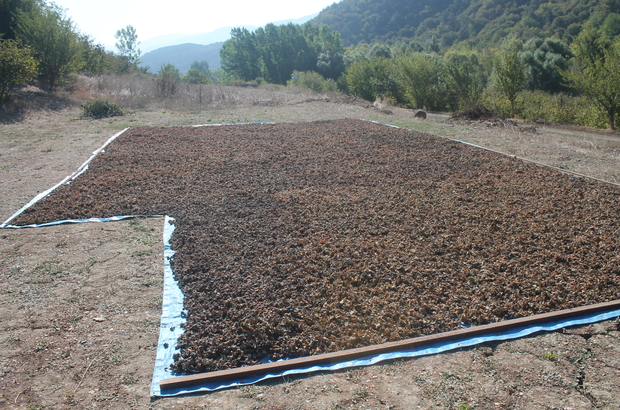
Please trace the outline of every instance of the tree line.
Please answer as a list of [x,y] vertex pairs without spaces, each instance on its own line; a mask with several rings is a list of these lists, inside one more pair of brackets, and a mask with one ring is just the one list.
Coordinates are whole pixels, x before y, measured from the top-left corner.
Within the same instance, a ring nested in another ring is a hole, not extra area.
[[[333,90],[335,84],[341,90],[370,101],[385,99],[404,107],[443,111],[454,111],[484,103],[506,115],[598,126],[605,125],[613,129],[617,127],[620,114],[620,36],[607,25],[586,24],[569,44],[556,38],[533,37],[525,42],[515,37],[506,39],[498,48],[476,49],[461,45],[445,49],[432,39],[424,46],[415,40],[397,42],[391,46],[383,43],[361,44],[344,48],[339,34],[324,26],[319,27],[308,24],[302,26],[291,25],[278,27],[271,25],[253,32],[234,28],[232,38],[225,43],[221,53],[223,69],[228,76],[243,81],[265,81],[271,83],[305,85],[318,91]],[[542,107],[536,114],[535,106]]]
[[[477,51],[472,49],[455,47],[442,54],[430,51],[414,51],[415,47],[375,45],[371,46],[363,45],[349,49],[345,58],[349,63],[340,82],[344,90],[371,101],[380,98],[386,98],[399,105],[430,110],[453,111],[481,104],[490,106],[505,115],[600,126],[603,121],[610,129],[616,129],[620,115],[620,36],[610,37],[603,31],[587,25],[570,45],[556,39],[536,37],[524,42],[516,38],[506,39],[499,49]],[[591,118],[569,118],[568,114],[576,116],[585,110]],[[537,104],[542,108],[538,112],[534,109]],[[579,106],[570,107],[577,102]]]
[[234,28],[231,32],[231,39],[225,42],[220,53],[222,69],[229,75],[244,81],[259,80],[275,84],[285,84],[291,77],[292,71],[314,71],[329,79],[338,79],[345,69],[343,58],[345,50],[339,33],[330,29],[326,26],[318,26],[310,24],[299,25],[291,24],[277,26],[271,23],[252,32],[242,28]]
[[[222,70],[212,71],[205,61],[195,61],[184,76],[171,64],[161,65],[156,82],[164,94],[172,94],[180,81],[197,84],[246,82],[300,85],[322,92],[343,91],[368,100],[386,99],[404,107],[454,111],[482,103],[508,116],[617,128],[620,112],[620,18],[612,12],[604,18],[592,19],[572,33],[571,42],[557,37],[530,37],[526,42],[514,36],[503,41],[501,47],[474,48],[462,43],[446,48],[436,36],[423,43],[415,38],[387,43],[360,44],[345,48],[340,33],[324,25],[267,25],[252,32],[242,28],[234,28],[221,51]],[[110,73],[146,74],[148,68],[140,67],[140,50],[135,29],[131,26],[116,31],[117,53],[107,52],[88,36],[78,32],[71,20],[65,17],[63,10],[42,0],[0,0],[0,102],[5,98],[10,87],[37,77],[52,90],[76,73],[91,75]],[[606,1],[608,8],[616,6]],[[484,4],[495,4],[490,0]]]

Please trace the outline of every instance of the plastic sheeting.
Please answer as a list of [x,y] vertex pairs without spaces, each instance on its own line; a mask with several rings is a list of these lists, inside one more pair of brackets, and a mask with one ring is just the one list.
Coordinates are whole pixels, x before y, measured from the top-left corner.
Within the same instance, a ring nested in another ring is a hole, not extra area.
[[1,228],[11,229],[34,228],[41,227],[54,226],[68,224],[86,223],[97,222],[111,222],[124,220],[128,219],[139,218],[160,218],[165,216],[163,215],[127,215],[125,216],[117,216],[106,218],[99,218],[77,219],[55,221],[47,223],[26,225],[19,225],[3,224]]
[[72,174],[51,188],[45,191],[40,193],[36,196],[27,204],[19,210],[8,219],[0,225],[0,228],[14,228],[14,225],[8,226],[9,222],[18,216],[30,207],[49,194],[60,186],[70,183],[88,169],[90,163],[99,153],[104,151],[107,146],[130,128],[126,128],[108,139],[98,150],[94,151],[89,159],[84,163]]
[[183,309],[183,294],[178,286],[173,274],[171,266],[171,262],[175,252],[171,247],[170,242],[175,227],[173,223],[174,219],[166,215],[164,229],[164,284],[161,321],[160,326],[160,332],[151,390],[151,396],[162,396],[159,386],[159,381],[163,379],[173,377],[169,367],[173,362],[173,354],[179,351],[176,347],[178,338],[183,334],[182,326],[185,321],[185,315]]
[[[223,382],[217,382],[168,390],[152,389],[152,396],[172,396],[202,392],[209,392],[232,387],[247,385],[270,379],[293,375],[317,372],[332,371],[348,368],[367,366],[390,360],[423,356],[441,353],[461,348],[468,347],[487,342],[502,341],[520,338],[542,332],[548,332],[572,326],[588,324],[620,317],[620,309],[607,312],[578,316],[573,318],[550,322],[533,326],[526,326],[500,332],[490,333],[483,336],[470,337],[426,346],[413,349],[374,355],[359,359],[327,365],[322,365],[288,370],[280,373],[268,374]],[[154,379],[153,386],[159,381]]]
[[271,122],[250,122],[248,123],[244,123],[224,124],[206,124],[194,125],[193,127],[197,128],[200,127],[222,126],[237,125],[261,125],[270,124],[272,125],[277,123]]

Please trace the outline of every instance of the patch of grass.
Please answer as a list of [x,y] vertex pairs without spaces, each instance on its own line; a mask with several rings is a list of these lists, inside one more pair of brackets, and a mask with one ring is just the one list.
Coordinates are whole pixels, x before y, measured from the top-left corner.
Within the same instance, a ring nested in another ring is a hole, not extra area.
[[140,285],[144,287],[148,287],[158,284],[153,280],[146,280],[140,283]]
[[17,167],[17,165],[15,164],[6,164],[2,166],[2,169],[5,170]]
[[338,385],[334,384],[335,385],[331,385],[323,386],[322,391],[323,393],[327,393],[336,392],[341,393],[342,391],[343,390],[339,389]]
[[[141,221],[145,218],[137,218],[129,221],[129,226],[132,230],[136,232],[136,235],[129,234],[127,237],[134,240],[139,243],[144,245],[151,246],[157,242],[152,236],[153,229],[145,226],[141,225]],[[142,256],[140,255],[134,255],[135,256]]]
[[369,396],[369,392],[367,390],[365,386],[360,386],[354,391],[353,395],[358,398],[363,399],[368,397]]
[[52,260],[44,261],[36,265],[34,270],[44,274],[59,275],[63,272],[62,266],[60,264],[60,260],[56,259],[57,260]]
[[139,382],[139,381],[140,380],[132,375],[126,374],[122,376],[121,384],[126,385],[130,385],[135,384]]
[[452,371],[446,371],[442,372],[442,376],[446,379],[454,378],[458,379],[460,378],[457,372],[450,370]]
[[150,246],[156,243],[156,240],[149,236],[143,235],[137,236],[139,235],[132,235],[128,238],[132,239],[141,244]]
[[9,270],[9,276],[13,276],[20,275],[22,271],[23,270],[19,267],[14,267]]
[[419,386],[421,386],[426,380],[425,376],[421,375],[414,375],[413,378],[414,382]]
[[53,151],[53,149],[52,148],[48,148],[46,149],[42,149],[41,152],[44,153],[48,153]]
[[50,344],[47,340],[43,339],[39,341],[38,341],[36,345],[33,350],[36,353],[47,349],[50,345]]
[[146,249],[148,250],[140,250],[133,252],[133,256],[138,257],[147,256],[152,254],[152,250],[150,249]]
[[544,360],[547,360],[553,362],[558,361],[560,358],[561,357],[550,352],[546,352],[543,357]]
[[453,407],[457,410],[468,410],[472,409],[471,405],[468,404],[463,402],[459,402]]
[[149,233],[152,232],[152,229],[141,225],[140,223],[140,219],[134,219],[129,222],[130,227],[135,230],[139,232]]
[[265,386],[249,385],[250,386],[245,386],[240,389],[242,393],[239,397],[253,399],[259,401],[264,400],[264,397],[266,388]]

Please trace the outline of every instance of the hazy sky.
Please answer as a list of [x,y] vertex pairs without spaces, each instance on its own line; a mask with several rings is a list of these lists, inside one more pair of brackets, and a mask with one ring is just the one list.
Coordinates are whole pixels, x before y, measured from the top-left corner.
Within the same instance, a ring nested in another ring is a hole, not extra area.
[[91,35],[99,43],[110,46],[115,44],[114,32],[131,24],[136,30],[139,42],[164,34],[187,34],[211,32],[221,27],[247,25],[262,26],[270,22],[298,18],[317,13],[338,0],[190,0],[61,0],[52,1],[66,10],[66,16],[71,18],[81,32]]

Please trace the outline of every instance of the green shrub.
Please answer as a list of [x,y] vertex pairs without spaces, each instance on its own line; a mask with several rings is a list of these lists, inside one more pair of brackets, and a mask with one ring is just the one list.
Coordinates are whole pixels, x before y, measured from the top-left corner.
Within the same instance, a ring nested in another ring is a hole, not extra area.
[[[483,93],[482,100],[483,105],[489,108],[506,117],[510,117],[511,112],[511,108],[509,100],[501,93],[498,91],[490,91],[488,90]],[[520,112],[519,102],[518,99],[515,103],[515,114],[517,117]]]
[[[605,113],[585,98],[580,96],[571,96],[563,93],[551,94],[540,91],[523,91],[518,94],[515,103],[515,118],[519,118],[534,121],[544,121],[601,128],[607,127]],[[505,116],[509,117],[511,112],[510,101],[498,92],[486,91],[483,96],[484,105]]]
[[80,106],[82,110],[82,117],[103,118],[107,117],[120,116],[124,115],[123,109],[118,105],[110,102],[106,100],[97,99],[86,103]]
[[379,97],[383,97],[397,103],[405,103],[405,98],[402,84],[398,82],[395,64],[392,59],[375,57],[369,60],[362,59],[348,66],[344,75],[348,91],[352,94],[356,96],[372,102]]
[[301,86],[312,90],[319,93],[334,92],[338,92],[338,84],[332,79],[326,79],[319,73],[312,71],[301,72],[299,71],[293,71],[291,78],[287,83],[287,85]]
[[34,52],[30,48],[22,46],[21,43],[10,40],[4,40],[0,39],[0,103],[7,99],[12,87],[21,83],[28,82],[37,76],[37,63],[34,56]]
[[182,79],[183,82],[194,84],[208,84],[213,83],[206,74],[196,69],[189,69],[185,75]]

